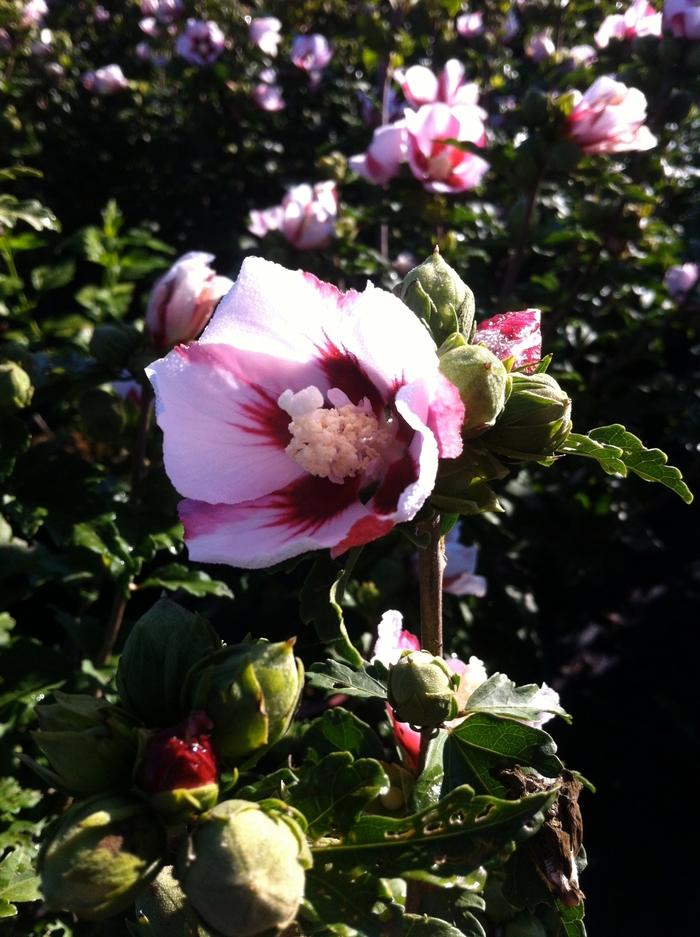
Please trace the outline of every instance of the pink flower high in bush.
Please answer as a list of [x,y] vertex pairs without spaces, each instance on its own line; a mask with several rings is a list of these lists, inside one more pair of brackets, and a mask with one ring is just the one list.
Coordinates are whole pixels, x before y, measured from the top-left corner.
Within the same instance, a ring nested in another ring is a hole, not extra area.
[[338,197],[337,188],[334,182],[328,181],[313,185],[303,184],[290,188],[280,204],[266,209],[250,211],[249,231],[257,237],[262,237],[271,231],[278,231],[298,250],[316,250],[327,246],[333,237],[338,208]]
[[40,26],[48,12],[48,7],[45,0],[29,0],[23,4],[20,17],[20,25],[27,29]]
[[343,292],[301,271],[292,271],[259,258],[247,258],[235,283],[198,342],[176,348],[146,369],[156,392],[158,422],[164,433],[165,470],[184,499],[179,507],[191,560],[252,568],[266,567],[311,550],[330,549],[334,556],[387,534],[395,525],[413,519],[433,491],[439,459],[459,456],[464,409],[457,389],[440,374],[435,344],[416,316],[394,295],[368,285],[363,293]]
[[600,48],[606,48],[612,39],[625,40],[631,40],[639,36],[655,36],[660,37],[662,33],[662,13],[656,11],[652,5],[645,0],[635,0],[624,14],[614,14],[606,17],[595,35],[596,45]]
[[82,77],[82,84],[85,89],[95,94],[102,95],[109,95],[119,92],[128,88],[128,81],[124,75],[120,66],[116,64],[111,64],[92,71],[86,72]]
[[472,143],[482,148],[486,141],[485,129],[479,108],[466,105],[450,106],[440,103],[422,106],[417,112],[406,111],[405,116],[407,159],[412,173],[428,191],[444,193],[459,193],[477,187],[488,168],[488,163],[480,157],[447,142],[451,139]]
[[480,34],[484,31],[483,14],[480,12],[471,13],[467,12],[457,17],[455,24],[457,32],[462,38],[470,38]]
[[279,111],[284,109],[286,105],[283,96],[282,88],[277,83],[277,74],[275,69],[267,68],[262,70],[259,76],[260,80],[254,87],[252,93],[252,97],[257,106],[263,110],[271,112]]
[[320,80],[321,73],[330,62],[333,56],[333,50],[327,38],[320,34],[296,35],[292,41],[291,54],[291,60],[295,66],[309,73],[312,84],[317,84]]
[[209,320],[218,302],[234,284],[229,278],[217,275],[210,265],[215,255],[199,252],[189,252],[178,259],[164,275],[157,280],[150,295],[145,322],[145,328],[155,346],[161,349],[169,348],[178,343],[189,342],[199,334]]
[[225,43],[225,36],[218,24],[212,21],[202,21],[188,18],[184,32],[178,38],[176,45],[176,50],[188,63],[203,66],[213,64],[220,56],[224,49]]
[[365,153],[356,155],[349,158],[348,165],[355,172],[373,184],[384,185],[397,175],[401,166],[406,160],[407,148],[405,122],[401,120],[389,125],[381,126],[374,131],[372,140],[368,149]]
[[677,38],[692,40],[700,40],[700,2],[696,0],[665,0],[663,10],[663,29]]
[[414,108],[418,108],[425,104],[441,102],[451,105],[462,104],[477,105],[480,90],[475,83],[464,83],[465,68],[457,59],[451,59],[445,65],[441,73],[437,75],[428,67],[419,65],[411,66],[405,71],[398,69],[394,76],[401,88],[407,102]]
[[166,24],[172,23],[184,13],[184,6],[181,0],[141,0],[140,7],[141,12],[144,17],[154,17],[160,22]]
[[697,286],[700,281],[700,265],[688,262],[681,265],[674,266],[668,270],[664,278],[664,282],[673,299],[679,302],[683,301],[690,290]]
[[609,76],[602,76],[583,94],[577,90],[572,93],[574,107],[568,117],[568,132],[585,153],[592,154],[648,150],[657,145],[657,139],[645,124],[647,103],[645,96],[639,89],[629,87]]
[[282,25],[281,21],[275,17],[260,17],[252,19],[249,25],[249,35],[250,41],[260,49],[265,54],[271,57],[276,57],[278,50],[278,46],[281,40],[280,32]]

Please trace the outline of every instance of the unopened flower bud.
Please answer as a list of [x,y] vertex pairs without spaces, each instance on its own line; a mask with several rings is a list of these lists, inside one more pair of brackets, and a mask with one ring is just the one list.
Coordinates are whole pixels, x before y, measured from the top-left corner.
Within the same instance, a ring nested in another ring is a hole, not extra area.
[[438,346],[453,332],[460,332],[469,339],[473,329],[475,306],[473,293],[443,258],[436,249],[428,259],[408,273],[396,288],[395,293],[428,326]]
[[54,776],[47,779],[72,794],[89,795],[129,785],[137,750],[137,741],[131,724],[121,712],[110,704],[87,695],[67,694],[54,691],[55,703],[37,706],[40,729],[31,733],[34,740],[49,762]]
[[184,695],[193,708],[205,710],[214,722],[213,740],[217,753],[225,765],[237,765],[253,753],[279,740],[288,729],[303,687],[303,666],[293,653],[294,638],[286,642],[274,643],[258,641],[228,646],[200,662],[190,673]]
[[463,433],[469,437],[474,436],[493,426],[498,415],[504,407],[508,377],[505,366],[492,352],[482,345],[465,345],[445,352],[440,358],[440,370],[458,389],[465,408],[465,418],[462,429]]
[[0,364],[0,413],[11,413],[29,406],[33,395],[33,388],[30,377],[20,365],[13,361],[5,361]]
[[511,375],[512,388],[504,409],[495,426],[482,436],[482,441],[487,447],[498,455],[518,461],[539,460],[553,456],[563,444],[571,431],[571,400],[554,378],[544,373],[529,374],[517,373]]
[[217,275],[210,265],[215,256],[206,253],[191,252],[180,257],[166,273],[156,281],[149,300],[144,327],[156,347],[165,349],[179,343],[186,343],[197,337],[207,323],[219,301],[233,284],[230,279]]
[[154,733],[145,744],[137,780],[139,787],[150,795],[150,802],[156,811],[171,822],[184,822],[215,805],[218,795],[218,767],[211,741],[212,722],[204,712],[198,711],[193,713],[180,725]]
[[450,670],[444,660],[425,651],[404,651],[396,664],[390,666],[388,681],[388,702],[392,707],[397,720],[417,727],[434,728],[457,716],[459,708],[456,693],[459,683],[459,676]]
[[230,800],[221,803],[202,818],[194,829],[184,855],[179,877],[187,897],[206,925],[213,928],[224,937],[252,937],[275,929],[282,930],[293,921],[304,894],[305,870],[312,865],[311,855],[299,822],[301,816],[282,802],[270,800],[257,803],[239,800]]
[[109,798],[101,797],[77,804],[60,819],[42,848],[38,862],[42,891],[47,904],[52,908],[67,910],[86,920],[100,921],[127,909],[147,883],[157,874],[166,845],[165,833],[157,819],[144,802],[129,796],[117,796]]

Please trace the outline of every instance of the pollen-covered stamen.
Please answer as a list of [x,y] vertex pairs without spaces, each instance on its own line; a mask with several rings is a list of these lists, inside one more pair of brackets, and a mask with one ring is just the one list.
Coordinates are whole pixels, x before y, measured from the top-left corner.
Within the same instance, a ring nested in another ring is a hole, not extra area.
[[340,390],[332,388],[327,395],[333,407],[324,407],[324,396],[314,385],[295,393],[287,389],[278,399],[279,406],[293,417],[288,428],[292,438],[285,452],[312,475],[326,478],[335,483],[342,483],[348,478],[363,475],[369,482],[380,472],[394,437],[394,428],[388,423],[379,421],[366,397],[357,406]]

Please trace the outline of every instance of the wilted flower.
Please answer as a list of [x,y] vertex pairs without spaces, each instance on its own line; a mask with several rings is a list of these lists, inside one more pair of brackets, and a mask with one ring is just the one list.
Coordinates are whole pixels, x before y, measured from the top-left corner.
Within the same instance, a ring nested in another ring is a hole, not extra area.
[[419,65],[411,66],[405,71],[397,69],[394,76],[401,88],[405,98],[412,107],[418,108],[425,104],[441,102],[451,105],[461,104],[476,105],[479,97],[478,86],[474,83],[464,83],[465,68],[457,59],[449,59],[438,76],[428,67]]
[[451,139],[472,143],[482,148],[486,141],[485,129],[479,108],[468,105],[459,105],[452,107],[442,103],[422,106],[418,111],[405,111],[407,158],[412,174],[420,180],[428,191],[444,193],[458,193],[477,187],[489,166],[486,161],[472,153],[444,141]]
[[483,23],[483,14],[480,12],[471,13],[467,12],[457,17],[455,25],[458,34],[464,38],[469,38],[481,34],[484,28]]
[[309,73],[313,85],[319,82],[321,73],[329,63],[333,56],[333,50],[327,38],[320,34],[311,34],[309,35],[296,35],[292,42],[291,53],[291,59],[294,65]]
[[477,545],[467,546],[463,545],[460,540],[460,524],[456,524],[445,539],[446,566],[443,578],[443,590],[455,596],[473,595],[481,598],[486,595],[487,583],[485,578],[475,574],[479,549]]
[[544,31],[532,35],[526,44],[525,49],[525,54],[536,62],[544,61],[552,57],[556,51],[556,46],[551,36],[548,32]]
[[90,71],[83,74],[82,79],[83,88],[95,94],[102,95],[107,95],[119,92],[128,88],[128,81],[124,75],[120,66],[116,64],[112,64],[102,67],[94,71]]
[[647,150],[657,145],[657,139],[645,124],[647,101],[641,90],[628,87],[609,76],[601,76],[583,95],[578,91],[571,92],[573,107],[567,118],[569,134],[585,153],[592,154]]
[[440,374],[435,345],[420,321],[395,296],[368,285],[364,293],[342,292],[306,273],[290,271],[259,258],[246,258],[238,279],[200,340],[153,363],[147,372],[156,390],[158,420],[164,432],[165,463],[170,479],[186,499],[179,505],[191,559],[249,567],[265,567],[313,549],[331,549],[335,556],[387,533],[397,524],[413,518],[433,490],[439,459],[459,456],[464,408],[456,388]]
[[165,349],[179,343],[191,341],[200,333],[208,321],[221,297],[232,287],[233,283],[228,277],[218,276],[210,265],[215,255],[201,252],[189,252],[178,259],[163,276],[156,281],[149,299],[145,322],[145,329],[156,347]]
[[673,299],[679,302],[683,301],[690,290],[697,286],[700,281],[700,265],[689,262],[670,268],[667,272],[664,278],[664,282]]
[[600,48],[607,47],[611,39],[631,40],[638,36],[655,36],[660,37],[662,33],[662,13],[656,11],[652,5],[646,0],[634,0],[624,14],[615,14],[607,16],[603,21],[595,35],[595,43]]
[[242,800],[225,800],[204,816],[194,830],[183,854],[178,877],[190,902],[205,923],[223,937],[254,937],[263,933],[281,932],[294,920],[305,890],[305,870],[311,866],[312,858],[300,823],[304,818],[282,802],[268,799],[259,803]]
[[280,204],[266,209],[250,211],[249,231],[259,238],[271,231],[279,230],[286,239],[298,250],[315,250],[327,246],[333,238],[338,207],[338,197],[337,188],[334,182],[328,181],[313,185],[303,184],[290,188]]
[[677,38],[693,40],[700,40],[700,6],[696,0],[665,0],[663,8],[663,29],[671,33]]
[[281,21],[275,17],[259,17],[251,20],[249,27],[249,37],[252,43],[268,56],[273,57],[277,55],[279,42],[281,41],[280,31],[282,26]]
[[220,57],[225,45],[225,35],[216,22],[198,20],[190,18],[187,22],[184,31],[177,39],[176,50],[188,63],[203,66],[211,65]]
[[273,112],[282,110],[286,106],[283,97],[283,93],[281,88],[277,83],[277,72],[273,69],[264,69],[260,74],[260,82],[253,88],[252,97],[257,106],[264,110]]
[[355,172],[373,184],[383,185],[387,183],[398,174],[400,167],[406,160],[406,133],[404,121],[398,121],[393,124],[381,126],[374,131],[372,140],[366,153],[353,156],[348,160],[348,166]]
[[29,0],[23,5],[20,17],[20,25],[25,28],[29,28],[39,26],[48,12],[48,7],[45,0]]

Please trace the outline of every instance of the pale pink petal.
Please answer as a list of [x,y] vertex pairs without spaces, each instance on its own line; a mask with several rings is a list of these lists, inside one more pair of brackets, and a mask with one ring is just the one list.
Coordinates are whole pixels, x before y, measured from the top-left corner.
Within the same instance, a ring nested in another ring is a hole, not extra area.
[[439,88],[438,78],[430,69],[424,66],[416,65],[409,68],[404,72],[399,70],[394,75],[402,90],[404,95],[411,105],[415,107],[438,100]]
[[449,104],[457,103],[456,97],[463,83],[465,70],[463,64],[456,59],[450,59],[446,63],[439,77],[439,100],[443,101]]
[[437,440],[440,458],[455,458],[461,454],[463,446],[461,432],[465,414],[464,404],[456,387],[441,373],[437,375],[436,382],[431,394],[431,401],[428,419],[428,425]]
[[535,309],[529,309],[521,311],[497,314],[479,324],[476,331],[475,343],[484,345],[501,360],[515,358],[514,367],[519,368],[537,363],[541,357],[540,311]]
[[239,502],[259,497],[286,485],[303,474],[303,469],[284,452],[290,438],[288,431],[289,415],[278,406],[277,399],[286,388],[298,389],[313,384],[325,390],[328,386],[322,373],[309,364],[287,361],[264,353],[238,350],[229,346],[200,342],[176,349],[149,367],[147,373],[157,392],[157,419],[164,432],[164,454],[166,470],[177,490],[186,497],[215,502]]
[[350,168],[368,181],[374,184],[385,184],[398,174],[401,165],[406,159],[405,124],[401,121],[394,124],[380,127],[374,131],[373,138],[366,153],[351,157],[349,161]]
[[382,616],[377,628],[377,638],[373,648],[372,661],[378,660],[387,667],[392,664],[397,662],[403,650],[420,650],[420,641],[416,636],[403,628],[403,618],[400,612],[396,610],[388,610]]

